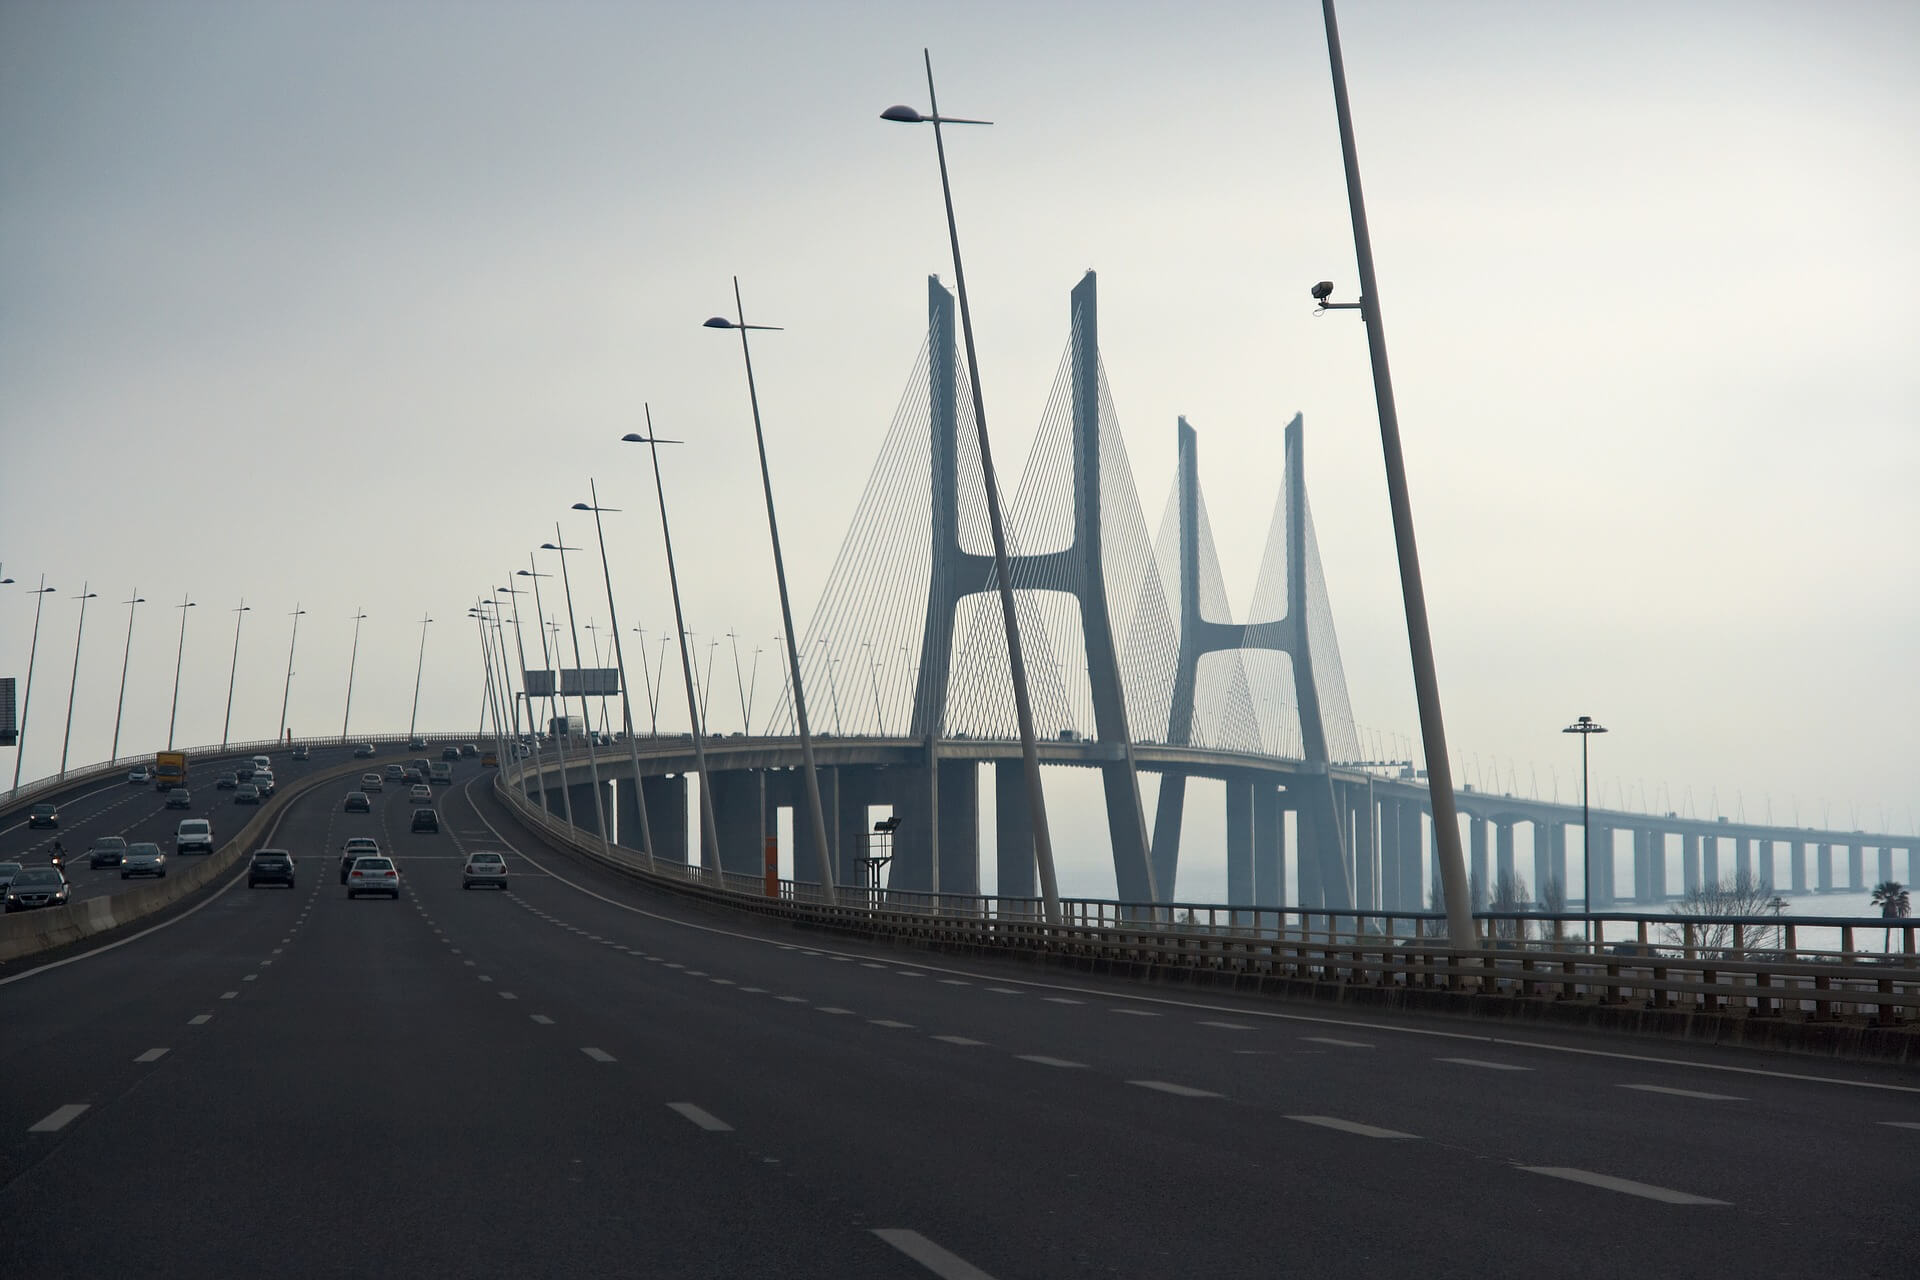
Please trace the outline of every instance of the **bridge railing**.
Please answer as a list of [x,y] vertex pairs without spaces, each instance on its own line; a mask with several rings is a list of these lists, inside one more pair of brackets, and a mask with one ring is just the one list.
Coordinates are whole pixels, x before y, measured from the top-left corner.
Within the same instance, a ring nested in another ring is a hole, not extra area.
[[[1920,1020],[1920,957],[1914,956],[1914,924],[1887,922],[1904,934],[1901,954],[1809,951],[1791,946],[1746,947],[1743,941],[1714,946],[1686,927],[1712,918],[1484,913],[1478,918],[1491,925],[1544,921],[1548,929],[1592,922],[1591,937],[1491,937],[1458,951],[1436,934],[1437,913],[1312,912],[1199,905],[1160,906],[1088,900],[1064,900],[1061,924],[1047,924],[1037,899],[850,888],[829,906],[815,883],[766,878],[648,857],[571,826],[524,796],[509,772],[496,787],[508,805],[557,844],[644,880],[752,913],[925,945],[1045,955],[1122,972],[1186,971],[1237,985],[1339,984],[1397,988],[1472,989],[1491,995],[1589,1000],[1606,1006],[1638,1001],[1649,1008],[1776,1017],[1793,1011],[1815,1022],[1862,1015],[1885,1028]],[[1683,930],[1678,944],[1649,941],[1648,928],[1677,924]],[[1609,923],[1630,925],[1633,937],[1607,941]],[[1745,922],[1776,930],[1782,923],[1769,917]],[[1841,927],[1869,927],[1850,917]]]

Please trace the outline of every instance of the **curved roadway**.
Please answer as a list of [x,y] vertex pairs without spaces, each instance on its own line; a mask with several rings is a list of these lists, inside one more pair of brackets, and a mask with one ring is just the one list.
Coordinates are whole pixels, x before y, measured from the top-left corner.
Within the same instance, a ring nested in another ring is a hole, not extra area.
[[[1920,1166],[1920,1079],[1910,1072],[1543,1031],[1492,1039],[1470,1023],[1337,1013],[854,943],[694,906],[545,850],[484,789],[491,775],[467,763],[438,795],[443,835],[409,836],[406,798],[389,791],[371,815],[346,815],[333,787],[291,802],[271,840],[299,855],[298,889],[248,891],[239,879],[159,929],[56,965],[0,977],[0,1252],[8,1277],[271,1275],[997,1277],[1116,1276],[1907,1275],[1920,1240],[1913,1169]],[[407,886],[401,900],[344,900],[336,851],[358,833],[395,850]],[[461,856],[482,847],[509,853],[512,891],[462,891]]]

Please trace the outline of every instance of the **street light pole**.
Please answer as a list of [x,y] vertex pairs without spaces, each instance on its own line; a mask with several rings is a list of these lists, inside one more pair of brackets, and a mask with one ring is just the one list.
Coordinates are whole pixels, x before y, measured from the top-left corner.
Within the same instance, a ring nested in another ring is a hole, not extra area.
[[250,611],[250,607],[246,606],[242,597],[242,603],[236,610],[236,626],[232,661],[230,667],[230,680],[225,719],[223,725],[222,750],[224,751],[230,740],[230,728],[231,714],[237,669],[237,656],[244,613]]
[[[546,666],[549,681],[548,706],[549,730],[555,719],[555,705],[554,692],[557,688],[558,674],[553,664],[547,624],[538,585],[539,579],[552,576],[538,572],[533,553],[529,552],[529,569],[516,571],[516,576],[528,576],[532,581],[536,604],[536,628],[540,634],[543,662]],[[560,766],[561,782],[560,790],[563,819],[568,826],[573,825],[567,776],[567,763],[563,733],[555,733],[554,737]],[[543,735],[535,733],[536,773],[543,768],[538,758],[539,744]],[[543,812],[551,813],[545,802],[545,782],[543,772],[541,784]],[[529,698],[529,714],[531,718],[531,703]]]
[[416,685],[413,697],[409,729],[410,745],[417,731],[417,712],[424,668],[424,648],[427,626],[434,621],[424,611],[421,623],[421,635],[417,660],[416,677]]
[[871,641],[862,642],[862,647],[869,651],[869,662],[870,680],[875,707],[877,732],[880,737],[885,737],[884,726],[884,714],[881,703],[877,679],[878,660],[872,651]]
[[[603,512],[617,513],[620,509],[604,508],[598,503],[596,482],[590,478],[590,503],[573,503],[573,510],[590,510],[594,518],[597,540],[603,564],[603,577],[610,613],[610,624],[622,698],[623,730],[629,750],[642,850],[652,869],[653,853],[649,819],[644,794],[644,783],[637,752],[637,745],[620,633],[601,516]],[[646,658],[642,649],[642,667]]]
[[[773,331],[779,327],[747,324],[737,276],[732,279],[736,303],[736,321],[715,315],[704,323],[709,328],[738,330],[748,386],[783,625],[788,639],[788,654],[795,699],[796,721],[800,737],[805,789],[809,819],[817,852],[822,897],[829,906],[838,903],[834,864],[836,851],[829,843],[799,665],[782,549],[780,543],[763,428],[752,365],[748,335],[750,330]],[[739,670],[736,639],[734,652],[737,685]],[[743,722],[747,713],[742,696]]]
[[[991,122],[940,116],[928,50],[923,49],[929,92],[930,113],[923,115],[911,107],[894,106],[881,113],[884,120],[933,125],[965,344],[972,406],[983,474],[985,494],[1022,751],[1030,823],[1047,922],[1058,926],[1062,917],[1024,661],[1011,582],[1006,535],[990,445],[974,335],[941,129],[942,124],[987,124]],[[935,724],[929,727],[929,769],[937,780],[938,712]]]
[[138,596],[136,588],[131,599],[126,603],[129,608],[129,620],[125,648],[123,652],[123,667],[112,747],[109,760],[118,760],[117,750],[120,734],[130,654],[131,635],[133,628],[135,606],[140,603],[145,603],[144,598]]
[[657,698],[654,693],[650,666],[647,654],[645,639],[645,628],[637,625],[634,629],[640,637],[641,645],[639,652],[639,658],[650,715],[650,737],[657,737]]
[[[605,853],[611,858],[611,850],[597,765],[597,755],[584,683],[579,695],[583,722],[587,737],[587,756],[593,791],[596,817]],[[565,546],[560,526],[556,520],[556,543],[543,544],[543,549],[552,550],[558,555],[569,617],[569,631],[578,669],[582,664],[581,651],[565,556],[567,551],[580,549]]]
[[647,434],[628,433],[622,437],[623,442],[644,443],[649,446],[663,531],[663,544],[669,571],[670,592],[673,602],[691,726],[691,737],[700,784],[703,825],[702,839],[703,861],[710,866],[715,884],[724,885],[717,840],[717,825],[712,802],[711,774],[708,769],[702,734],[702,726],[675,567],[662,477],[658,461],[658,444],[680,442],[656,437],[651,420],[650,405],[644,405]]
[[76,635],[76,646],[70,686],[69,701],[59,774],[62,779],[66,774],[72,720],[77,686],[77,675],[84,629],[84,618],[87,600],[98,597],[87,590],[87,585],[83,580],[83,591],[77,598],[81,604]]
[[839,660],[833,657],[826,639],[822,638],[819,643],[823,653],[823,659],[829,681],[831,701],[834,714],[835,728],[835,736],[844,736],[844,729],[837,697],[837,683],[832,670]]
[[[1592,873],[1592,850],[1588,782],[1588,740],[1593,734],[1609,732],[1590,717],[1582,715],[1573,724],[1563,729],[1563,733],[1580,735],[1582,756],[1583,877],[1586,913],[1591,917],[1595,910]],[[1589,924],[1589,937],[1593,936]]]
[[356,612],[352,646],[350,654],[350,666],[343,711],[343,725],[341,739],[343,745],[347,740],[350,715],[350,709],[355,669],[357,665],[357,642],[360,631],[361,623],[368,615],[364,614],[363,610],[357,607]]
[[20,722],[16,743],[16,764],[14,772],[12,791],[17,792],[19,787],[30,704],[34,665],[37,654],[37,638],[44,601],[47,594],[56,591],[55,587],[46,585],[43,573],[40,578],[40,585],[31,592],[36,596],[36,608],[25,688],[23,694]]
[[183,593],[183,602],[175,607],[181,611],[181,616],[176,661],[176,669],[170,714],[167,748],[171,752],[174,742],[174,734],[177,715],[178,698],[184,651],[184,634],[188,609],[197,606]]
[[289,615],[292,619],[287,670],[283,692],[283,702],[281,722],[277,740],[282,742],[286,741],[286,726],[290,694],[290,688],[297,637],[298,620],[305,612],[296,601],[296,609]]
[[[1477,945],[1436,674],[1380,306],[1333,0],[1323,0],[1323,10],[1361,289],[1359,309],[1366,324],[1419,713],[1422,730],[1441,883],[1447,912],[1450,948],[1460,950]],[[1324,304],[1326,293],[1317,285],[1314,292]]]

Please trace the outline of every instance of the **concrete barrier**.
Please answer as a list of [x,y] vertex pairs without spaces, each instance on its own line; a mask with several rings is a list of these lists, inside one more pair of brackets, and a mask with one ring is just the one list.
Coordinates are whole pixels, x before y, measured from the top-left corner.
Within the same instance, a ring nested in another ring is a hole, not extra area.
[[242,858],[250,855],[258,842],[293,801],[320,786],[363,772],[365,761],[351,761],[282,787],[242,828],[211,855],[190,863],[170,852],[167,876],[137,888],[72,903],[66,906],[0,915],[0,964],[64,946],[136,922],[194,894],[231,871]]

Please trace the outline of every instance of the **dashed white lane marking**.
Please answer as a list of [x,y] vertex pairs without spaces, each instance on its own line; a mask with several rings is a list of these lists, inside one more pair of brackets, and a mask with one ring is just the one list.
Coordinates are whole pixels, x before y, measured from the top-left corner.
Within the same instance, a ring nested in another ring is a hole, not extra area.
[[668,962],[665,967],[672,969],[683,969],[685,966],[679,963],[672,962]]
[[1703,1100],[1718,1101],[1745,1101],[1743,1097],[1647,1084],[1634,1084],[1630,1083],[1617,1086],[1622,1088],[1645,1092]]
[[675,1102],[667,1104],[668,1108],[690,1121],[702,1129],[711,1132],[732,1132],[732,1126],[692,1102]]
[[488,975],[482,974],[477,976],[479,981],[485,983],[490,983],[494,980]]
[[705,977],[709,975],[705,971],[689,970],[684,970],[684,976],[695,977]]
[[730,979],[717,977],[713,977],[708,980],[713,984],[731,986],[736,985],[734,981]]
[[1042,1055],[1016,1055],[1020,1060],[1057,1068],[1074,1069],[1083,1069],[1086,1064]]
[[39,1121],[29,1127],[28,1132],[55,1132],[63,1128],[89,1108],[90,1104],[67,1104],[58,1108]]
[[914,1231],[902,1228],[873,1228],[873,1235],[915,1261],[942,1280],[994,1280],[989,1274]]
[[757,987],[746,986],[738,988],[742,993],[755,994],[760,994],[765,993],[765,989]]
[[827,1014],[834,1015],[851,1015],[853,1011],[842,1007],[826,1006],[817,1007],[817,1011]]
[[1200,1020],[1197,1025],[1226,1030],[1245,1031],[1254,1029],[1250,1025],[1216,1020]]
[[1152,1011],[1121,1007],[1114,1007],[1111,1012],[1123,1015],[1141,1017],[1160,1017],[1159,1013]]
[[807,998],[791,995],[776,996],[776,999],[781,1002],[792,1003],[798,1003],[802,1004],[807,1003]]
[[199,1014],[189,1020],[189,1025],[203,1025],[209,1021],[212,1015],[208,1014]]
[[1126,1082],[1131,1085],[1187,1098],[1217,1098],[1223,1096],[1217,1093],[1168,1082],[1148,1080],[1135,1080]]
[[596,1047],[583,1047],[581,1052],[596,1062],[607,1063],[615,1061],[614,1056]]
[[936,1040],[959,1046],[971,1047],[984,1045],[986,1042],[958,1035],[936,1035],[931,1037]]
[[901,1021],[885,1019],[870,1019],[869,1023],[876,1026],[897,1029],[910,1029],[913,1024]]
[[1725,1206],[1728,1202],[1584,1170],[1562,1167],[1518,1166],[1521,1170],[1670,1204],[1696,1206]]
[[249,982],[257,980],[259,975],[256,973],[251,973],[243,976],[243,982]]
[[1018,996],[1024,994],[1018,989],[994,986],[990,986],[985,989],[992,993],[1012,995]]
[[1891,1127],[1913,1130],[1920,1130],[1920,1122],[1894,1121],[1881,1121],[1880,1124]]
[[500,991],[497,993],[499,997],[506,1000],[517,1000],[517,996],[514,992]]
[[552,1025],[554,1020],[545,1015],[539,1014],[532,1014],[529,1019],[537,1024],[544,1025]]
[[1519,1072],[1530,1071],[1534,1068],[1488,1060],[1463,1057],[1441,1057],[1437,1061],[1489,1070]]
[[237,998],[239,992],[237,990],[224,992],[219,998],[223,1000],[229,1000]]
[[1374,1044],[1354,1040],[1320,1036],[1306,1036],[1300,1038],[1305,1041],[1339,1047],[1354,1048],[1373,1048]]
[[1067,1005],[1082,1005],[1086,1002],[1068,997],[1052,996],[1042,998],[1046,1002]]
[[1417,1135],[1367,1125],[1328,1116],[1290,1115],[1287,1119],[1302,1123],[1323,1127],[1360,1136],[1387,1139],[1415,1139]]
[[872,962],[861,962],[861,966],[870,969],[886,969],[888,965]]
[[897,975],[908,978],[924,978],[926,975],[916,970],[896,970]]
[[956,979],[949,978],[940,980],[940,985],[965,986],[972,985],[968,980]]
[[137,1063],[150,1063],[158,1060],[170,1051],[165,1047],[158,1047],[147,1050],[133,1060]]

